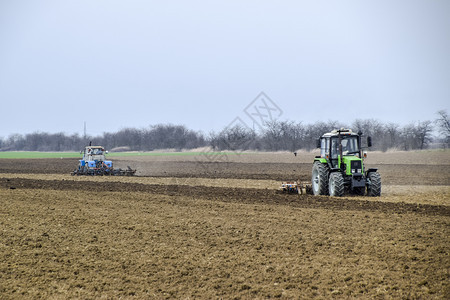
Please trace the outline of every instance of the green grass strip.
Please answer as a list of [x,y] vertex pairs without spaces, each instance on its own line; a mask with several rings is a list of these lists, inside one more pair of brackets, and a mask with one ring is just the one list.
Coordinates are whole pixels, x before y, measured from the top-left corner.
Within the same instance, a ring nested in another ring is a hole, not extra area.
[[74,158],[81,157],[80,153],[74,152],[45,152],[23,151],[13,151],[9,152],[0,152],[0,158],[5,159],[19,159],[40,158]]

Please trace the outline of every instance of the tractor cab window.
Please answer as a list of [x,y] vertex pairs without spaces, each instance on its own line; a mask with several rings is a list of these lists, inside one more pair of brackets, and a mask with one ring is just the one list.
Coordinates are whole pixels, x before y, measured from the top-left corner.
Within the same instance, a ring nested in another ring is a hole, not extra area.
[[95,155],[99,155],[103,154],[102,149],[94,148],[93,151],[93,153],[91,154]]
[[326,151],[327,153],[326,149],[327,151],[326,146],[326,140],[327,139],[323,138],[319,141],[321,141],[321,146],[320,150],[321,152],[320,154],[322,158],[326,157]]
[[344,138],[341,143],[342,145],[343,156],[344,155],[352,155],[359,153],[358,141],[357,137],[353,136],[350,137],[346,138]]
[[322,138],[321,141],[321,157],[323,157],[324,158],[329,156],[330,138]]
[[331,159],[336,159],[338,158],[339,150],[339,140],[336,138],[332,138],[331,143]]
[[332,166],[332,167],[337,168],[338,166],[339,145],[339,141],[338,138],[331,138],[331,144],[330,151],[331,149],[330,162]]

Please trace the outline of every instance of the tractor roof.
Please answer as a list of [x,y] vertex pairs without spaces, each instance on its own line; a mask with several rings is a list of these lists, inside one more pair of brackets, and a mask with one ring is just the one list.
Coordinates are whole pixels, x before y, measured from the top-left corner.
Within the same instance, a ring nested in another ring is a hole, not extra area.
[[332,132],[326,133],[321,137],[327,137],[338,136],[340,132],[341,135],[346,135],[357,136],[357,134],[352,132],[352,130],[350,129],[346,129],[342,128],[338,130],[339,129],[337,129],[330,131]]

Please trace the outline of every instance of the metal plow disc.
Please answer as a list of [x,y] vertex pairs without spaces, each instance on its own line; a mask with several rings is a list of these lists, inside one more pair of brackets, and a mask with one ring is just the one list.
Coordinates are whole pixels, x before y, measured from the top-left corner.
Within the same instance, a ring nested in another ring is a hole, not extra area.
[[285,193],[294,194],[306,195],[307,194],[312,194],[312,188],[311,183],[309,183],[298,181],[290,181],[285,182],[282,182],[282,183],[279,189],[283,192]]

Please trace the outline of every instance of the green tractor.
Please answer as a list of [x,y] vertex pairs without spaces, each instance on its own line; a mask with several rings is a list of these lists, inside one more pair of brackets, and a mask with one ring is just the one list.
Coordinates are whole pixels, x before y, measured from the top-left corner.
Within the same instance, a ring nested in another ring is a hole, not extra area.
[[[312,190],[314,195],[318,195],[343,196],[345,192],[350,192],[359,195],[365,195],[367,190],[367,196],[381,196],[381,178],[376,168],[365,169],[364,160],[366,156],[366,152],[362,152],[361,138],[362,132],[354,133],[349,129],[339,129],[325,134],[317,141],[317,147],[321,149],[320,156],[315,156],[312,172]],[[371,137],[367,137],[367,142],[368,148],[372,146]]]

